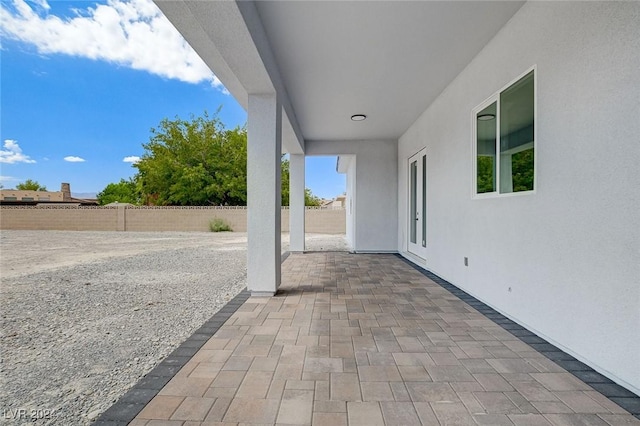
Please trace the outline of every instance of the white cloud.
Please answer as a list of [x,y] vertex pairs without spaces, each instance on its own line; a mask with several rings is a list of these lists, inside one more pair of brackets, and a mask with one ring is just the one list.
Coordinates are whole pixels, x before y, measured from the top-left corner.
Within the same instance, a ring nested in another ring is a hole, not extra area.
[[11,8],[3,1],[0,7],[0,34],[9,38],[32,44],[43,54],[63,54],[105,61],[139,70],[143,70],[166,78],[175,79],[190,83],[197,83],[207,81],[224,92],[228,93],[217,78],[151,0],[108,0],[107,4],[101,4],[82,10],[75,10],[76,16],[69,18],[61,18],[49,13],[50,7],[47,0],[38,0],[34,9],[24,0],[13,0]]
[[48,10],[50,9],[50,5],[48,4],[47,0],[31,0],[38,6],[46,10]]
[[8,139],[4,140],[3,149],[0,149],[0,163],[14,164],[15,163],[36,163],[36,161],[32,159],[27,155],[23,154],[22,150],[19,146],[16,140]]
[[76,156],[66,156],[65,158],[64,156],[64,161],[71,162],[85,162],[86,160],[80,157]]
[[10,176],[4,176],[0,175],[0,182],[4,183],[5,182],[16,181],[20,180],[20,179]]
[[130,163],[134,164],[140,161],[140,157],[138,156],[128,156],[123,158],[123,162]]

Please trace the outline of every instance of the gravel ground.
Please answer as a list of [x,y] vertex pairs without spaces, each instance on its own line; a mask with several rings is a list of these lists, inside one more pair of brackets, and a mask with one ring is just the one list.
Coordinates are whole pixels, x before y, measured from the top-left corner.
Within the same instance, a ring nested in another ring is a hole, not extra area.
[[[0,314],[0,330],[2,341],[0,349],[0,419],[21,424],[87,425],[104,411],[227,302],[246,287],[246,233],[137,233],[38,231],[1,231],[0,236],[1,307]],[[346,250],[343,236],[307,235],[308,250]],[[283,234],[283,251],[288,247],[288,235]],[[16,416],[16,410],[24,410],[25,415]]]

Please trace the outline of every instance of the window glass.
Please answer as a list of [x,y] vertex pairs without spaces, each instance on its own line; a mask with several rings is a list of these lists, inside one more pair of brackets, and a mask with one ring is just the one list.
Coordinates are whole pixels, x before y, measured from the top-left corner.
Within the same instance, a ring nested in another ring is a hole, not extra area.
[[534,172],[534,76],[532,71],[500,94],[500,193],[506,193],[533,190]]
[[411,243],[415,244],[417,240],[416,236],[417,234],[417,224],[415,219],[417,215],[417,162],[415,161],[410,164],[410,186],[411,184],[410,191],[411,196],[410,205],[411,214],[410,219],[410,239]]
[[477,193],[496,192],[496,153],[497,103],[495,102],[490,105],[479,112],[476,117],[477,169],[477,174],[476,178],[477,186]]
[[496,94],[475,111],[475,164],[476,168],[475,189],[477,194],[492,193],[510,193],[534,190],[535,166],[535,86],[534,71],[531,71],[507,88]]
[[422,158],[422,215],[423,213],[422,222],[422,246],[426,248],[426,211],[427,213],[426,203],[426,155],[423,155]]

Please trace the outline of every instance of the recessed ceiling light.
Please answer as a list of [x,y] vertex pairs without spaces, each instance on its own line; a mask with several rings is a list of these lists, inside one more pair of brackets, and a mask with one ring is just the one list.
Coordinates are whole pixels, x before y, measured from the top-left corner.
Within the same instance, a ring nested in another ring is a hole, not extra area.
[[362,121],[366,119],[367,118],[366,115],[362,114],[354,114],[356,115],[352,115],[351,118],[352,121]]
[[482,114],[477,116],[477,119],[480,121],[489,121],[495,119],[495,114],[489,113],[485,113],[487,114]]

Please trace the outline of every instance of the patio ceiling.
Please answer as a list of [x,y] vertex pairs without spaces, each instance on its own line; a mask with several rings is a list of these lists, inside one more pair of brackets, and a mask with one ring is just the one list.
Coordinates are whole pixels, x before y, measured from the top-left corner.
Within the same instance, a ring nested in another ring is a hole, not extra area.
[[[246,108],[248,93],[264,93],[275,90],[280,94],[285,112],[284,148],[292,151],[291,140],[338,140],[397,139],[435,99],[515,13],[524,2],[482,1],[369,2],[273,1],[239,2],[155,0],[162,10],[241,104]],[[367,114],[367,121],[354,122],[349,118],[354,114]]]

